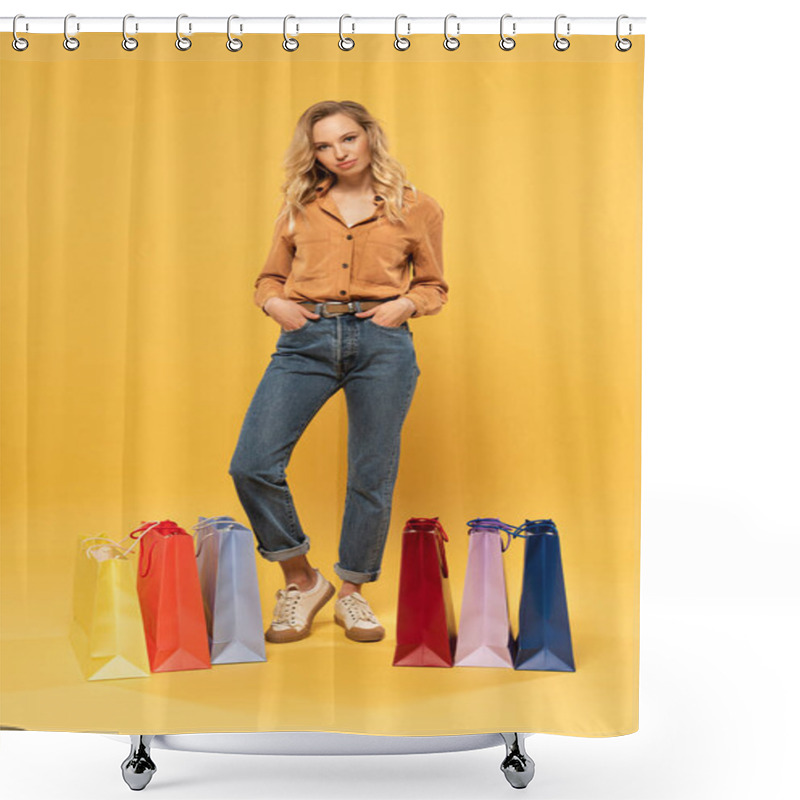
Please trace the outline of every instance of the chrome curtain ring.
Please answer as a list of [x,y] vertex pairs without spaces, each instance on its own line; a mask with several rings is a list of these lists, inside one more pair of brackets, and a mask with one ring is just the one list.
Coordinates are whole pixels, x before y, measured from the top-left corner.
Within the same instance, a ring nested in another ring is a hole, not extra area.
[[[182,51],[186,51],[191,47],[192,43],[190,39],[182,35],[180,31],[180,22],[182,18],[188,18],[188,14],[179,14],[176,20],[176,40],[175,44],[176,48]],[[191,35],[191,23],[189,23],[189,32]]]
[[444,19],[444,37],[443,46],[449,51],[454,51],[460,46],[460,42],[457,37],[460,32],[460,23],[456,21],[456,37],[451,37],[448,33],[448,22],[450,18],[457,18],[457,15],[450,13]]
[[[512,50],[515,46],[516,42],[512,37],[504,35],[504,23],[505,19],[514,16],[511,14],[504,14],[500,19],[500,37],[499,46],[502,50],[507,51]],[[512,34],[516,33],[514,21],[512,23]]]
[[[69,36],[68,31],[68,22],[69,18],[76,18],[75,14],[70,13],[65,16],[64,21],[64,39],[63,44],[64,48],[70,51],[76,50],[80,45],[79,39]],[[76,32],[79,32],[79,23],[76,23]]]
[[[343,21],[346,17],[352,19],[352,16],[348,14],[342,14],[339,19],[339,40],[338,44],[341,49],[347,51],[352,50],[355,46],[355,40],[349,37],[344,37],[342,30],[343,25]],[[351,32],[354,32],[355,28],[354,23]]]
[[[621,52],[628,52],[632,47],[632,43],[630,39],[620,37],[620,20],[630,18],[626,15],[621,15],[617,17],[616,24],[616,36],[617,40],[615,44],[616,49]],[[629,25],[629,34],[630,32],[630,23]]]
[[[243,43],[241,39],[232,37],[231,32],[231,20],[241,18],[237,15],[229,15],[227,22],[227,38],[226,47],[231,52],[239,52],[243,47]],[[241,25],[240,27],[240,33],[241,31]]]
[[[123,17],[122,24],[122,35],[123,37],[121,47],[127,51],[132,51],[138,48],[139,43],[137,39],[128,36],[126,30],[127,20],[130,18],[135,18],[133,14],[127,14]],[[135,28],[138,32],[138,24],[135,24]]]
[[[408,19],[407,15],[402,14],[395,16],[395,22],[394,29],[395,37],[394,46],[396,50],[403,51],[409,49],[411,45],[410,39],[399,36],[398,29],[398,25],[400,18]],[[410,23],[407,23],[408,30],[406,35],[410,35]]]
[[[554,26],[554,33],[555,37],[554,46],[556,50],[562,52],[568,49],[570,45],[568,38],[560,37],[558,33],[558,21],[562,18],[567,18],[566,14],[560,14],[555,17]],[[567,26],[566,35],[569,36],[570,32],[570,23],[567,21]]]
[[12,34],[13,38],[12,43],[12,47],[19,52],[26,50],[29,44],[28,40],[17,36],[16,27],[18,18],[26,18],[21,13],[14,16],[12,23]]
[[[287,32],[287,23],[289,19],[296,19],[295,15],[285,15],[283,23],[283,35],[284,39],[282,43],[283,49],[289,52],[292,52],[298,49],[300,44],[298,39],[289,36]],[[296,32],[300,29],[296,27]]]

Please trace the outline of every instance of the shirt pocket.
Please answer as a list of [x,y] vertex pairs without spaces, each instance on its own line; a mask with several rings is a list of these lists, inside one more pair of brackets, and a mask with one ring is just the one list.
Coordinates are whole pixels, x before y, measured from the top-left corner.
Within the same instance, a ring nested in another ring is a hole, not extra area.
[[293,279],[296,282],[324,279],[330,272],[332,256],[331,235],[329,231],[310,229],[297,231],[295,238],[295,252],[291,270]]
[[404,286],[408,270],[408,254],[405,240],[402,235],[385,227],[377,227],[371,231],[363,244],[363,257],[358,276],[363,282],[391,286],[399,289]]

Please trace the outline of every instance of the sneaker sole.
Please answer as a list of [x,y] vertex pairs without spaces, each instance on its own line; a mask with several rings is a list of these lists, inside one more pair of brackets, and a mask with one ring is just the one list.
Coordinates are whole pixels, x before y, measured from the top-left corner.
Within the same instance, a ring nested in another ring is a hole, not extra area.
[[315,607],[310,611],[306,625],[301,630],[295,630],[275,631],[270,628],[265,633],[265,640],[271,643],[284,643],[298,641],[310,636],[312,624],[315,616],[328,601],[332,598],[336,591],[334,585],[329,583],[328,588]]
[[334,617],[334,622],[344,628],[346,637],[352,640],[360,642],[366,642],[381,641],[385,636],[385,630],[382,628],[378,630],[372,630],[354,629],[348,630],[344,621],[336,615]]

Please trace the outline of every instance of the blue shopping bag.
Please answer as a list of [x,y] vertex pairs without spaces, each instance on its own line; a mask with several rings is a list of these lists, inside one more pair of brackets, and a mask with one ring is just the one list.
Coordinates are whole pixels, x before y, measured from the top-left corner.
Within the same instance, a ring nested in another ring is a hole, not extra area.
[[196,558],[204,605],[212,664],[219,664],[266,661],[263,623],[252,531],[229,516],[201,517],[194,527],[195,535]]
[[519,609],[519,628],[514,669],[519,670],[575,671],[559,537],[555,523],[551,519],[527,520],[511,534],[525,538],[523,584]]

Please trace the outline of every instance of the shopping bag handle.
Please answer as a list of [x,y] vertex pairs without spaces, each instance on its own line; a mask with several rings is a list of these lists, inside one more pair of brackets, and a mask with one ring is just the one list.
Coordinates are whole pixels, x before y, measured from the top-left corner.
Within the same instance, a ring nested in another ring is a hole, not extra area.
[[129,537],[136,539],[141,538],[136,536],[136,534],[140,534],[142,536],[154,528],[164,525],[167,528],[179,529],[176,523],[170,520],[161,520],[153,522],[151,521],[141,523],[143,524],[140,527],[129,533]]
[[[231,517],[227,515],[206,518],[193,525],[195,546],[195,555],[200,556],[203,545],[208,538],[212,537],[215,531],[220,530],[228,531],[233,530],[238,524],[243,530],[244,528]],[[221,523],[225,523],[226,527],[222,528],[216,527]]]
[[226,515],[221,515],[219,516],[209,517],[195,523],[192,527],[194,530],[198,530],[206,526],[215,525],[220,522],[225,522],[231,524],[236,523],[233,517]]
[[426,529],[433,527],[442,537],[446,541],[450,541],[443,527],[440,522],[438,517],[427,518],[423,517],[412,517],[407,520],[406,525],[406,530],[419,528],[424,532],[431,532]]
[[[86,537],[81,540],[81,545],[85,545],[86,542],[96,540],[104,542],[104,544],[93,545],[86,548],[84,552],[87,558],[94,558],[94,551],[106,546],[112,546],[122,551],[122,542],[118,542],[107,537],[103,536],[96,536],[94,537]],[[128,554],[130,548],[122,553],[118,553],[114,555],[114,558],[122,558]]]
[[502,530],[506,532],[507,538],[505,545],[501,544],[501,552],[505,552],[510,545],[512,534],[519,528],[509,524],[504,523],[497,518],[476,518],[466,522],[470,529],[467,534],[472,534],[475,529],[495,530],[498,531]]
[[518,537],[524,537],[539,534],[557,535],[558,533],[555,523],[552,519],[526,520],[524,523],[518,526],[515,530],[511,532],[511,536]]
[[[177,534],[186,534],[186,532],[172,520],[166,519],[153,523],[147,522],[129,534],[130,537],[138,540],[137,534],[143,535],[151,530],[156,529],[156,532],[164,536],[169,536]],[[139,569],[139,573],[141,577],[146,577],[151,566],[153,545],[147,551],[142,547]],[[147,562],[143,570],[141,561],[146,558]]]
[[434,533],[436,537],[437,547],[442,575],[445,579],[449,577],[449,571],[444,546],[444,542],[450,540],[440,522],[438,517],[427,518],[421,517],[414,517],[407,520],[404,531],[418,531],[426,533]]
[[134,531],[130,533],[120,542],[114,542],[121,549],[126,543],[129,537],[134,540],[133,544],[126,550],[122,554],[123,559],[139,543],[139,537],[133,534],[141,532],[142,537],[147,531],[151,530],[161,523],[151,521],[149,522],[144,522]]
[[236,529],[251,532],[250,529],[230,516],[219,516],[215,517],[210,517],[196,523],[192,526],[192,530],[199,532],[206,528],[210,527],[220,531],[228,531]]

